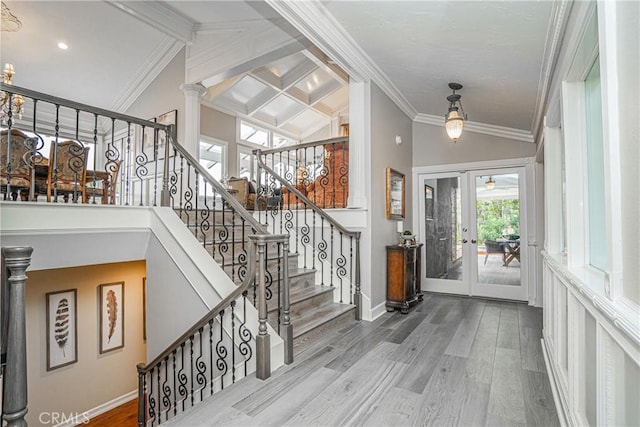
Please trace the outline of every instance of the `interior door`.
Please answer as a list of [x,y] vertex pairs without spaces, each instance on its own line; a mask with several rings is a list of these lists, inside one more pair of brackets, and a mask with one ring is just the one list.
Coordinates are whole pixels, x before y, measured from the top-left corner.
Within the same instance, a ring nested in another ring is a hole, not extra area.
[[475,208],[470,209],[469,236],[470,258],[468,264],[470,268],[471,295],[518,300],[528,300],[528,294],[526,268],[526,210],[524,204],[524,168],[477,171],[469,172],[469,205]]
[[467,263],[464,252],[472,250],[470,246],[463,242],[467,239],[468,230],[464,224],[468,223],[468,214],[464,205],[467,182],[464,173],[453,173],[420,175],[418,180],[421,194],[420,207],[419,236],[424,245],[422,253],[422,289],[426,291],[469,295],[469,281]]

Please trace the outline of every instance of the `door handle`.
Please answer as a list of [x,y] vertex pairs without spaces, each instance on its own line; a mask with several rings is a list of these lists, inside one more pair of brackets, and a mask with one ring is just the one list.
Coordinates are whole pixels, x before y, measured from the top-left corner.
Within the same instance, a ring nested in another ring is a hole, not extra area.
[[467,243],[469,241],[467,239],[463,239],[462,241],[463,243]]
[[472,243],[474,244],[477,243],[476,239],[472,239],[471,242]]

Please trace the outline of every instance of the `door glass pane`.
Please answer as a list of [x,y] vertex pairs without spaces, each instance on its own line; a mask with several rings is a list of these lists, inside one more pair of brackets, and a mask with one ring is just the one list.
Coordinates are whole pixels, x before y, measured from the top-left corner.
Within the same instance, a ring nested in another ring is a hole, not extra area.
[[476,191],[477,227],[477,249],[478,283],[520,286],[520,217],[519,194],[518,173],[497,175],[476,177],[475,187]]
[[456,280],[462,280],[462,249],[461,226],[461,202],[460,177],[450,177],[448,178],[428,179],[424,181],[425,213],[425,240],[426,262],[425,270],[427,278],[432,278]]

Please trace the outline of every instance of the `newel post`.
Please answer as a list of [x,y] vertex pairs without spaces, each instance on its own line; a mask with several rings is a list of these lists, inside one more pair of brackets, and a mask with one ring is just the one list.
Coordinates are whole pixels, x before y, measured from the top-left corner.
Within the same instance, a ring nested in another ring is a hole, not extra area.
[[257,246],[258,266],[257,276],[258,284],[258,335],[256,338],[256,377],[259,379],[266,379],[270,377],[270,337],[268,333],[267,322],[266,287],[266,282],[265,278],[266,272],[266,268],[265,251],[267,242],[264,235],[258,235],[256,236],[250,236],[250,239],[255,241]]
[[165,153],[164,152],[163,173],[162,181],[161,198],[161,206],[167,207],[171,205],[171,197],[169,187],[170,161],[169,162],[170,155],[171,145],[177,141],[176,136],[177,134],[175,125],[170,125],[169,130],[167,134],[166,142],[164,147]]
[[290,295],[289,272],[289,236],[284,234],[284,240],[282,241],[283,255],[283,267],[284,273],[282,278],[283,282],[282,301],[282,320],[281,324],[282,330],[281,335],[284,341],[284,364],[292,364],[294,360],[293,351],[293,327],[291,323],[290,310]]
[[2,272],[6,283],[2,290],[8,294],[3,297],[8,299],[8,303],[2,308],[8,308],[8,313],[3,313],[2,318],[7,324],[2,326],[7,336],[2,338],[6,343],[6,365],[4,375],[3,406],[2,411],[4,415],[3,419],[8,427],[17,426],[27,426],[25,416],[28,411],[27,406],[27,372],[26,339],[25,296],[26,269],[29,267],[33,250],[31,247],[6,247],[2,249],[3,264],[7,270]]

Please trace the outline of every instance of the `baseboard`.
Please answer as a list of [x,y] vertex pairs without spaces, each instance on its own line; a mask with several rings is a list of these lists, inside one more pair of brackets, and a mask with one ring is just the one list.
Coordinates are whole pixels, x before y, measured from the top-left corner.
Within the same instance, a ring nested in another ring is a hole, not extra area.
[[138,394],[138,390],[136,389],[101,405],[78,414],[75,418],[63,423],[58,424],[54,427],[72,427],[79,424],[85,424],[91,419],[137,398]]
[[371,309],[371,321],[372,321],[383,315],[386,311],[386,303],[384,302]]
[[557,414],[562,427],[569,427],[568,418],[569,408],[565,406],[566,399],[563,398],[563,394],[558,385],[558,384],[554,369],[551,362],[550,356],[548,352],[544,338],[542,338],[541,343],[545,364],[552,392]]

